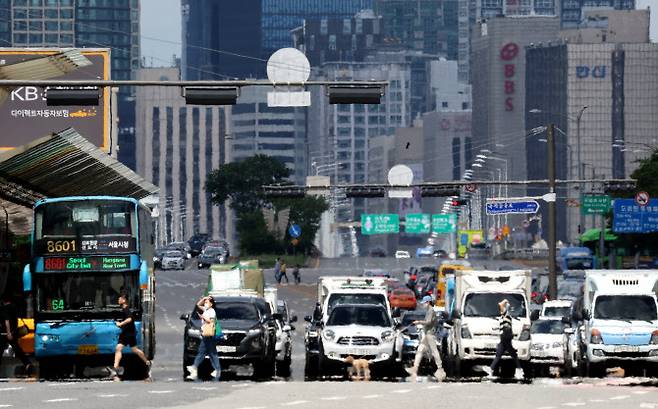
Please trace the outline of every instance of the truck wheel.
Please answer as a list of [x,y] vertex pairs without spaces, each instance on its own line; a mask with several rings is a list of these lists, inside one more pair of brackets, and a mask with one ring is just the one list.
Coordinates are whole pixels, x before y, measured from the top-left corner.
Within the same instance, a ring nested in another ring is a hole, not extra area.
[[591,378],[601,378],[605,376],[605,366],[601,364],[597,363],[592,363],[588,361],[587,364],[587,376]]

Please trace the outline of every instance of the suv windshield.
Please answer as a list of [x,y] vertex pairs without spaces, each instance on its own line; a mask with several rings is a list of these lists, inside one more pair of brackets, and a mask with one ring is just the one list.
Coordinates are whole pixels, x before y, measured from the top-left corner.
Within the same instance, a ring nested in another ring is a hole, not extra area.
[[464,316],[485,317],[496,317],[500,315],[498,304],[505,298],[510,302],[510,315],[513,317],[522,317],[526,315],[526,307],[524,298],[521,294],[509,293],[473,293],[467,295],[463,312]]
[[216,305],[215,309],[218,320],[236,320],[259,321],[259,314],[255,304],[243,302],[223,302]]
[[531,332],[533,334],[550,334],[559,335],[563,334],[565,324],[558,320],[539,320],[532,323]]
[[629,320],[652,321],[657,319],[657,309],[655,300],[651,296],[621,295],[610,296],[604,295],[596,297],[594,311],[594,318],[604,319],[625,320]]
[[356,305],[352,305],[348,306],[337,306],[332,312],[327,322],[327,326],[336,326],[357,325],[370,326],[387,327],[391,326],[389,317],[385,309],[380,306]]
[[334,293],[330,295],[329,299],[327,312],[330,313],[334,307],[344,304],[369,304],[386,306],[386,297],[382,294],[353,293],[339,294]]

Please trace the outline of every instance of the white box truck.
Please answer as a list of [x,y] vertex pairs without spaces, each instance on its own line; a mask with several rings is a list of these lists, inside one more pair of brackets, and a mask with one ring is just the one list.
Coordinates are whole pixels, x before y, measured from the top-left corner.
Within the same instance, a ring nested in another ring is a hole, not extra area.
[[[500,340],[498,303],[506,298],[510,303],[510,312],[513,319],[513,328],[514,338],[512,342],[522,363],[530,361],[530,318],[529,303],[531,287],[531,270],[494,271],[455,270],[455,278],[454,305],[451,312],[452,329],[449,336],[448,347],[449,355],[448,359],[449,367],[454,376],[461,376],[477,364],[491,364],[495,356],[496,348]],[[509,359],[509,355],[502,358]]]
[[642,368],[655,370],[658,363],[658,305],[656,299],[658,288],[658,270],[587,270],[586,275],[583,303],[583,314],[585,318],[585,339],[588,376],[601,376],[605,374],[605,368],[631,362],[630,369]]

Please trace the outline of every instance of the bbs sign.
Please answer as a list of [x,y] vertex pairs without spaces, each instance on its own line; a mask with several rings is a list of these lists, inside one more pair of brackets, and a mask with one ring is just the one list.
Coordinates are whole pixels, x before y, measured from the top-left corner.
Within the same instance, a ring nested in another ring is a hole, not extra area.
[[[7,90],[6,98],[0,100],[0,123],[4,124],[0,139],[0,151],[12,149],[53,133],[72,127],[85,138],[101,149],[109,150],[109,125],[110,93],[109,89],[102,90],[99,106],[48,106],[45,97],[45,89],[41,87],[23,86]],[[92,64],[77,69],[66,74],[51,78],[55,80],[77,80],[110,79],[110,54],[108,49],[82,49],[81,54],[89,60]],[[44,58],[60,53],[63,49],[36,49],[2,48],[0,52],[0,73],[3,67],[26,61]]]
[[503,64],[504,88],[504,97],[505,111],[513,111],[514,109],[515,95],[516,63],[520,50],[520,46],[512,41],[503,45],[500,50],[500,58]]

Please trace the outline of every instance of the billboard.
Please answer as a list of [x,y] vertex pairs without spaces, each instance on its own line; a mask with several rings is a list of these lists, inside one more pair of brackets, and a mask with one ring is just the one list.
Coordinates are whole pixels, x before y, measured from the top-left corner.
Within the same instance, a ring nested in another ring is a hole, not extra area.
[[[110,150],[110,87],[103,88],[98,106],[47,106],[43,87],[22,87],[7,89],[0,101],[0,123],[7,124],[0,136],[0,150],[8,150],[31,142],[46,135],[72,127],[93,144],[106,151]],[[45,49],[0,48],[0,78],[16,80],[21,79],[85,80],[110,79],[110,49],[81,49],[77,50],[50,48]],[[54,60],[55,55],[73,51],[79,52],[78,58],[65,65]],[[16,63],[21,65],[12,68]]]

